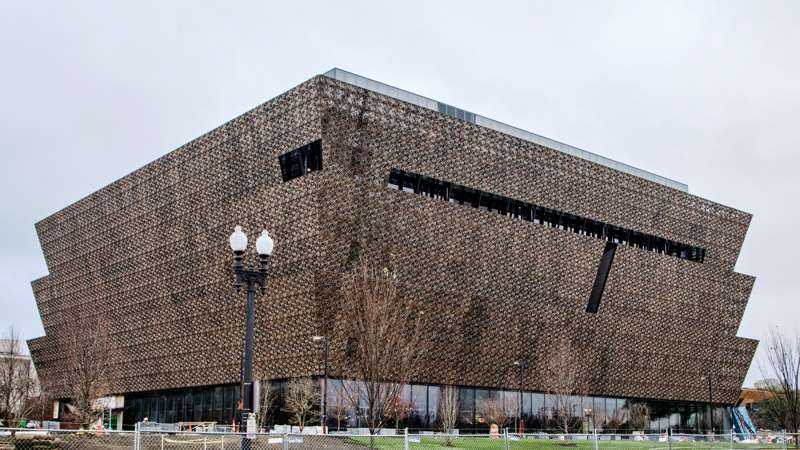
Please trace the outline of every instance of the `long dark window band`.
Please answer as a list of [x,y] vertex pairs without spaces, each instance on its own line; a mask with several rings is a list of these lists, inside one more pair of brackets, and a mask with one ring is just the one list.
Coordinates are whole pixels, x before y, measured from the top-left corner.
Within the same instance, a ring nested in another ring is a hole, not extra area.
[[544,207],[453,183],[394,168],[390,171],[388,187],[396,190],[424,195],[435,199],[480,209],[592,237],[614,243],[638,248],[696,262],[704,262],[705,248],[692,246],[663,238],[549,208]]

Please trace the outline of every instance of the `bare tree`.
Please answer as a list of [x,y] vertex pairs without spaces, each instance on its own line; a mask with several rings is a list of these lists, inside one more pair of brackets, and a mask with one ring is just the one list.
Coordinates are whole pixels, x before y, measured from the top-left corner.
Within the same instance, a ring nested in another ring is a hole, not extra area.
[[38,394],[36,374],[29,357],[22,354],[21,349],[21,340],[12,325],[0,341],[0,418],[5,426],[14,426],[19,419],[26,417],[33,411],[35,404],[34,400]]
[[384,424],[392,404],[418,369],[420,359],[424,352],[420,345],[421,324],[423,313],[418,304],[399,298],[396,273],[388,268],[375,272],[363,260],[351,278],[345,280],[342,316],[349,335],[345,355],[351,378],[358,381],[342,384],[352,405],[363,418],[370,433],[370,447],[374,447],[374,435]]
[[259,407],[256,419],[258,428],[262,429],[267,427],[271,418],[272,411],[275,404],[275,394],[272,390],[272,384],[268,381],[265,380],[260,382],[259,399]]
[[648,406],[644,403],[632,403],[629,407],[629,414],[631,422],[632,427],[637,431],[643,432],[647,427],[649,423],[649,419],[650,411]]
[[476,406],[476,412],[481,417],[489,424],[494,424],[502,427],[507,424],[511,416],[503,404],[502,399],[491,397],[480,399]]
[[[588,412],[587,417],[588,420],[587,427],[591,426],[600,433],[607,425],[607,423],[610,419],[607,415],[606,411],[602,408],[597,409],[587,409],[586,412]],[[587,431],[592,431],[592,428],[587,428]]]
[[284,403],[284,410],[292,415],[292,422],[297,424],[302,434],[305,424],[319,417],[320,388],[317,382],[309,378],[292,379],[287,385]]
[[571,341],[568,337],[562,337],[550,357],[543,379],[547,392],[555,398],[555,405],[553,409],[553,414],[566,435],[570,432],[570,426],[574,418],[571,402],[572,397],[579,389],[577,369],[578,365]]
[[458,420],[459,408],[459,393],[457,388],[453,386],[443,386],[440,390],[440,395],[438,409],[438,415],[442,431],[446,436],[446,446],[451,447],[453,444],[453,434]]
[[606,420],[606,428],[613,433],[617,433],[618,430],[623,427],[625,422],[624,411],[616,407]]
[[108,374],[110,345],[107,324],[101,314],[89,317],[74,313],[69,322],[72,327],[64,338],[65,342],[66,362],[66,372],[64,376],[64,391],[69,397],[75,419],[83,428],[87,427],[96,417],[97,410],[95,401],[108,393],[107,378]]
[[328,409],[335,420],[337,424],[337,432],[341,430],[341,422],[349,419],[349,413],[352,408],[344,389],[340,386],[337,390],[335,396],[333,396],[333,404],[328,405]]
[[[762,379],[754,382],[754,388],[763,390],[767,390],[770,385],[774,385],[779,383],[778,379],[772,378],[768,378],[766,379]],[[762,364],[762,368],[763,370],[763,366]]]
[[782,422],[776,419],[774,411],[780,408],[776,405],[770,405],[774,401],[781,401],[776,399],[773,397],[753,403],[749,411],[751,419],[756,427],[759,429],[774,430],[781,430],[785,428]]
[[402,398],[402,395],[398,395],[390,404],[385,414],[386,418],[395,422],[395,429],[399,430],[400,422],[410,417],[414,409],[414,404],[412,401]]
[[[762,388],[770,392],[772,396],[768,401],[763,402],[764,414],[782,425],[785,430],[796,433],[800,432],[800,335],[790,336],[781,333],[776,329],[772,329],[768,340],[765,359],[759,363],[763,378],[771,380],[764,383]],[[800,440],[795,440],[796,447],[800,444]]]
[[48,409],[52,407],[51,399],[49,395],[49,392],[40,385],[33,396],[29,400],[25,410],[29,411],[26,416],[30,419],[42,422],[46,420],[50,417],[51,411]]

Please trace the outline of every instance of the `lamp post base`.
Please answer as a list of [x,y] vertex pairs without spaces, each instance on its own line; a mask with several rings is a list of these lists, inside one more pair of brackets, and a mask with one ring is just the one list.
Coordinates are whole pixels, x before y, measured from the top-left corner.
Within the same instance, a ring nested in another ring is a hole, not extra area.
[[247,413],[243,420],[244,429],[245,433],[242,437],[241,444],[241,450],[251,450],[251,442],[256,436],[256,419],[255,414],[251,413]]

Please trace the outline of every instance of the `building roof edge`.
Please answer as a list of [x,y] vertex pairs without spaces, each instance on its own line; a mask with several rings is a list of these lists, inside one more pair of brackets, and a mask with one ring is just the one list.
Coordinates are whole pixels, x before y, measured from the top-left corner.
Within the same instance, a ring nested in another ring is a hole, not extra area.
[[569,145],[487,117],[454,107],[445,103],[396,87],[338,68],[334,68],[321,75],[349,84],[404,101],[435,111],[449,114],[475,124],[482,126],[586,160],[653,182],[684,192],[688,193],[688,185],[654,173],[611,159],[577,147]]

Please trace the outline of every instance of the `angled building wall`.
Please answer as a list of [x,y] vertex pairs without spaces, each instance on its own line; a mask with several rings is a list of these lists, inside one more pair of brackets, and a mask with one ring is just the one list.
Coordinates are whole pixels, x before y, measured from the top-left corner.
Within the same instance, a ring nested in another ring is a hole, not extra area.
[[[233,291],[227,238],[236,223],[252,235],[266,227],[276,240],[269,289],[256,305],[256,373],[262,379],[277,379],[320,374],[320,352],[309,337],[323,333],[332,335],[333,372],[341,369],[340,281],[356,254],[394,256],[401,277],[403,298],[424,304],[430,314],[424,337],[433,348],[415,382],[503,388],[517,387],[511,363],[520,358],[530,361],[524,389],[543,391],[542,372],[561,339],[570,340],[581,360],[580,376],[589,395],[705,402],[708,396],[703,374],[715,374],[714,402],[734,403],[758,342],[735,336],[754,280],[733,271],[751,215],[689,194],[677,185],[646,178],[546,146],[536,141],[488,127],[464,114],[459,117],[328,76],[317,76],[41,221],[36,226],[50,274],[32,283],[46,335],[28,342],[41,377],[59,378],[65,369],[65,342],[79,320],[102,322],[110,332],[110,391],[126,393],[237,383],[244,325],[244,295]],[[620,243],[616,249],[596,312],[586,310],[607,240],[556,224],[519,218],[510,212],[459,204],[418,187],[402,189],[389,183],[393,169],[490,194],[704,250],[702,262]],[[321,139],[323,169],[284,182],[278,157]]]

